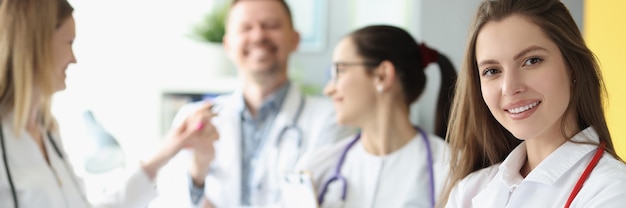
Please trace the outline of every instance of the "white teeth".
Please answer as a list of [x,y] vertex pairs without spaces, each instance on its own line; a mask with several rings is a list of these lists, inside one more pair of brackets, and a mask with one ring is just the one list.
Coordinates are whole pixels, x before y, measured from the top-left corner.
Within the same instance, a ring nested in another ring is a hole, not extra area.
[[524,112],[538,105],[539,103],[539,101],[535,102],[528,105],[512,109],[508,109],[509,112],[512,113],[516,114]]
[[262,57],[270,53],[266,50],[262,49],[252,49],[254,50],[250,50],[250,56],[257,57]]

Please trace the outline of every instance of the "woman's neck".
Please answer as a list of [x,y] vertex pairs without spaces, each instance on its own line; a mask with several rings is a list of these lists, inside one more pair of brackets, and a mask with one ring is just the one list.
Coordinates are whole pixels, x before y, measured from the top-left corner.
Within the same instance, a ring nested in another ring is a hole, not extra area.
[[39,104],[40,106],[39,100],[35,95],[33,99],[33,104],[29,110],[29,111],[26,123],[26,131],[34,138],[37,143],[40,143],[41,137],[41,133],[40,131],[41,125],[39,113]]
[[41,125],[37,120],[36,118],[34,119],[29,118],[26,125],[26,131],[37,140],[39,140],[40,139],[36,138],[39,133],[40,135],[40,131]]
[[372,154],[381,156],[389,154],[399,149],[409,142],[417,133],[417,132],[410,122],[408,116],[408,108],[405,106],[394,106],[393,102],[388,105],[382,105],[373,115],[368,122],[362,128],[362,132],[361,139],[366,151]]
[[560,122],[557,122],[550,130],[542,134],[535,138],[525,140],[526,146],[527,156],[526,160],[524,164],[520,170],[520,174],[525,177],[533,170],[546,158],[559,147],[567,141],[567,140],[580,130],[575,129],[576,124],[571,122],[565,125],[566,127],[564,131],[566,135],[563,135],[563,133]]
[[49,160],[42,134],[41,129],[40,113],[39,108],[40,104],[40,100],[39,100],[36,95],[33,99],[33,104],[29,110],[29,114],[27,119],[26,127],[26,131],[37,144],[43,156],[49,165]]

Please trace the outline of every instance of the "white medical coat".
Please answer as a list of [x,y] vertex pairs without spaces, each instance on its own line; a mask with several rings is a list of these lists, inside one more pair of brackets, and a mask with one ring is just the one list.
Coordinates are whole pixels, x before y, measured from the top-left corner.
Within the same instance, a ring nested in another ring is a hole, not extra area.
[[[563,207],[579,178],[597,150],[595,145],[578,144],[567,141],[546,158],[523,179],[519,172],[526,159],[526,147],[524,142],[512,151],[502,163],[474,172],[458,183],[453,189],[446,207]],[[594,207],[626,207],[626,165],[612,157],[609,153],[604,153],[582,188],[572,203],[571,207],[589,208]],[[573,137],[572,141],[599,143],[598,136],[593,128],[589,127]]]
[[[302,145],[301,149],[297,149],[296,138],[292,132],[285,134],[280,145],[276,146],[278,134],[286,126],[293,123],[293,119],[297,111],[302,95],[296,85],[291,84],[281,109],[273,123],[267,139],[262,148],[257,161],[264,164],[258,165],[252,180],[257,188],[251,194],[252,202],[255,207],[280,203],[280,189],[278,179],[284,172],[293,170],[296,158],[305,158],[308,153],[319,147],[329,145],[352,134],[354,130],[337,126],[335,120],[335,115],[330,101],[324,98],[305,96],[305,102],[300,116],[296,125],[303,131]],[[213,121],[221,137],[214,143],[215,151],[215,157],[205,181],[205,196],[217,207],[236,207],[240,205],[241,197],[241,153],[242,141],[241,118],[243,99],[242,91],[238,91],[218,98],[221,108],[219,114]],[[150,207],[168,207],[175,206],[179,207],[192,206],[189,194],[188,170],[191,159],[189,152],[183,152],[172,161],[157,181],[160,197],[152,203]],[[174,123],[180,122],[199,107],[199,103],[192,103],[183,107],[176,116]],[[296,157],[299,151],[301,157]]]
[[[385,156],[372,155],[365,150],[360,139],[351,147],[347,154],[340,172],[347,180],[347,193],[345,202],[341,201],[342,183],[337,180],[330,184],[325,195],[324,202],[320,207],[378,207],[382,208],[393,207],[431,207],[430,177],[427,159],[427,152],[426,145],[419,132],[411,141],[399,149]],[[354,136],[330,147],[315,152],[310,160],[299,169],[308,171],[312,173],[317,195],[319,196],[324,184],[334,175],[340,156],[349,142],[353,140]],[[435,201],[442,189],[448,173],[449,156],[447,144],[444,140],[434,135],[428,135],[432,152],[435,192]]]
[[[16,192],[19,206],[23,208],[37,208],[41,207],[52,208],[92,207],[85,199],[83,183],[73,172],[72,166],[67,160],[61,159],[47,137],[47,133],[42,130],[43,139],[49,160],[49,166],[35,141],[26,131],[22,131],[18,139],[13,129],[13,115],[2,115],[2,126],[8,165]],[[153,184],[143,170],[137,169],[129,179],[121,191],[105,197],[94,207],[144,207],[157,195]],[[15,207],[4,163],[0,167],[0,207],[4,208]],[[66,157],[59,135],[52,135],[54,140],[64,157]]]

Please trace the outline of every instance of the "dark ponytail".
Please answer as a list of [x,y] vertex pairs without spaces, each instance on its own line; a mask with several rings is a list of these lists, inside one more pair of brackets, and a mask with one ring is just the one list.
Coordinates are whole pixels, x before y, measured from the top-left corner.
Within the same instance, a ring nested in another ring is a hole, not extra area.
[[436,61],[439,66],[441,77],[441,83],[437,103],[437,107],[435,115],[435,128],[434,133],[444,139],[447,131],[447,125],[449,118],[451,102],[454,92],[454,87],[457,76],[456,70],[450,60],[444,55],[422,43],[419,46],[423,70],[431,63]]
[[447,128],[450,115],[451,104],[455,89],[455,85],[457,77],[457,73],[453,65],[446,55],[439,54],[438,63],[440,69],[441,75],[441,85],[437,102],[437,108],[435,116],[435,134],[441,137],[441,138],[445,138],[447,132]]
[[441,138],[445,138],[447,124],[454,85],[456,78],[456,72],[453,66],[447,57],[430,48],[423,44],[418,45],[414,38],[406,31],[398,27],[383,25],[376,25],[362,28],[353,32],[350,36],[354,42],[356,46],[358,54],[365,58],[369,62],[378,64],[385,60],[390,61],[394,66],[402,87],[405,101],[408,106],[418,99],[425,89],[426,77],[424,70],[430,63],[437,62],[440,68],[442,81],[437,106],[435,122],[435,134]]

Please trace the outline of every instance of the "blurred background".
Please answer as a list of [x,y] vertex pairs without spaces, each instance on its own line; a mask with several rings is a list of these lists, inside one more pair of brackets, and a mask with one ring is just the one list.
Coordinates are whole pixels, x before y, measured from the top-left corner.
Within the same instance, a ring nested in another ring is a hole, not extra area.
[[[225,0],[117,0],[97,1],[69,0],[75,9],[74,16],[77,24],[74,48],[78,63],[69,67],[66,90],[55,95],[53,110],[60,123],[64,144],[76,171],[86,179],[89,194],[100,191],[95,187],[106,184],[109,180],[99,180],[103,173],[89,173],[84,166],[88,149],[90,134],[86,129],[85,112],[90,111],[100,127],[116,139],[124,154],[124,163],[115,170],[123,170],[143,158],[149,156],[159,143],[178,107],[196,97],[230,92],[238,86],[235,70],[222,52],[219,43],[210,43],[193,36],[198,27],[209,15],[217,12]],[[468,28],[479,0],[288,0],[294,16],[294,21],[303,38],[298,52],[293,55],[290,62],[290,77],[308,93],[321,96],[321,89],[328,79],[328,71],[334,46],[344,35],[357,28],[372,24],[390,24],[405,28],[418,40],[448,56],[458,70],[462,60]],[[626,157],[626,130],[617,128],[626,122],[626,109],[617,107],[626,105],[626,97],[622,95],[626,88],[619,78],[625,78],[626,36],[626,2],[618,0],[593,1],[589,0],[563,0],[583,32],[589,44],[600,60],[610,98],[607,112],[613,137],[618,144],[617,148],[622,157]],[[427,70],[428,81],[425,95],[412,107],[411,120],[431,132],[437,92],[439,88],[439,71],[434,63]]]

